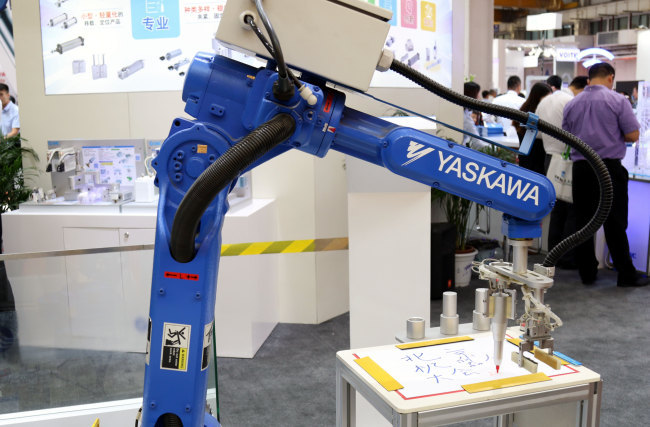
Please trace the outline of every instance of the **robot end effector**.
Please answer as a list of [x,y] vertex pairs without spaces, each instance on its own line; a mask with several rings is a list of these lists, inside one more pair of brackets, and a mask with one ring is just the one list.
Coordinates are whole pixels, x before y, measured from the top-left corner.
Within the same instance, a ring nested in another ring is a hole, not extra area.
[[532,239],[512,239],[508,241],[512,246],[514,263],[509,263],[501,261],[486,260],[478,265],[479,278],[489,281],[487,313],[481,313],[491,318],[492,327],[495,343],[495,362],[498,366],[501,361],[502,346],[504,342],[507,319],[516,319],[516,291],[511,285],[521,286],[525,308],[524,313],[518,320],[521,330],[521,338],[518,342],[519,350],[516,360],[520,366],[524,366],[524,351],[532,352],[534,348],[547,349],[549,354],[553,355],[554,343],[551,332],[558,327],[562,326],[562,321],[544,302],[544,294],[553,284],[554,267],[545,267],[540,264],[535,264],[533,271],[526,269],[527,252],[532,243]]

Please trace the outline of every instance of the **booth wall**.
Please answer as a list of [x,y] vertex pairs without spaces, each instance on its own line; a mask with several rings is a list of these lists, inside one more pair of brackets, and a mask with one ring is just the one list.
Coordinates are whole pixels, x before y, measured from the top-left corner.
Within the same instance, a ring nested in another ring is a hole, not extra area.
[[[45,96],[38,0],[22,0],[13,4],[14,30],[18,92],[20,96],[21,134],[40,157],[39,170],[44,171],[48,139],[98,139],[131,138],[164,139],[175,117],[186,117],[180,91]],[[254,197],[277,199],[279,236],[282,240],[339,237],[347,237],[347,191],[344,156],[333,152],[320,159],[298,152],[289,152],[255,169],[252,180]],[[346,251],[285,255],[280,270],[280,322],[317,323],[348,311],[348,259]],[[462,109],[438,98],[423,89],[372,88],[371,94],[426,115],[435,115],[441,120],[457,126],[462,126]],[[394,110],[369,98],[353,94],[348,96],[347,106],[378,116],[391,115]],[[464,22],[454,22],[454,37],[460,36],[454,43],[454,58],[462,58],[469,53],[463,51]],[[462,91],[464,62],[455,60],[452,88]],[[50,176],[42,171],[36,185],[51,188]],[[453,7],[463,11],[468,0],[454,0]],[[443,135],[460,139],[449,131],[443,131]]]

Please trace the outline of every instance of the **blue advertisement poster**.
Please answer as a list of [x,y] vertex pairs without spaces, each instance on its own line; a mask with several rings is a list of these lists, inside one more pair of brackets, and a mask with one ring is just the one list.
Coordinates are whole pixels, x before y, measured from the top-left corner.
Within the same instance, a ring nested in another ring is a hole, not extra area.
[[174,38],[180,36],[180,17],[178,0],[131,0],[131,21],[133,38],[138,40],[143,39]]

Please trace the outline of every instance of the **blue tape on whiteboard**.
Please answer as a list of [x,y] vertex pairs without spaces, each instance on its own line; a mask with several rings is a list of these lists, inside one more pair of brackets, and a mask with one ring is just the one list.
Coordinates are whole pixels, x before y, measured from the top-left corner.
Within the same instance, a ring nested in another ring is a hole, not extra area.
[[568,362],[573,365],[577,366],[581,366],[583,364],[582,363],[564,354],[557,351],[553,351],[553,355],[554,355]]

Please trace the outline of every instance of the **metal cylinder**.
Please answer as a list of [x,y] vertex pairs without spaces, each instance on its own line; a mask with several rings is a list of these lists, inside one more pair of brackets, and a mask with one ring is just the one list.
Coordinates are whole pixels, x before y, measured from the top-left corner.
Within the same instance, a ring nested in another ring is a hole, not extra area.
[[457,293],[452,291],[447,291],[443,293],[443,300],[442,298],[443,308],[442,313],[446,316],[453,316],[457,314]]
[[511,239],[508,244],[512,245],[513,256],[513,260],[512,269],[515,274],[523,274],[527,272],[528,267],[527,265],[528,247],[532,245],[532,239]]
[[489,294],[487,288],[477,288],[475,291],[475,310],[486,315],[488,314],[488,302]]
[[452,291],[443,292],[443,311],[440,317],[440,333],[447,335],[456,335],[458,332],[459,317],[457,313],[457,293]]
[[493,295],[494,299],[494,315],[492,318],[491,327],[493,335],[494,345],[494,361],[496,365],[500,365],[502,361],[503,349],[503,342],[507,326],[507,294],[500,292]]
[[72,17],[72,18],[65,20],[62,25],[64,29],[66,29],[77,23],[77,19],[76,17]]
[[490,320],[488,316],[488,302],[489,294],[487,288],[478,288],[475,292],[475,308],[473,311],[473,329],[480,331],[486,331],[490,329]]
[[442,313],[440,316],[440,333],[446,335],[458,335],[459,317],[457,314],[454,316],[446,316]]
[[48,23],[50,27],[51,26],[54,26],[59,24],[67,20],[68,19],[68,15],[67,13],[63,13],[63,14],[57,16],[50,19]]
[[177,70],[190,62],[189,58],[185,58],[168,67],[169,70]]
[[175,57],[180,56],[182,52],[181,49],[177,49],[167,53],[164,55],[164,59],[169,60]]
[[412,317],[407,320],[407,339],[423,339],[425,336],[425,319],[421,317]]
[[126,67],[124,67],[119,71],[118,72],[118,76],[120,79],[124,79],[128,77],[138,71],[144,67],[144,61],[142,60],[138,60]]
[[68,51],[77,47],[85,45],[84,44],[84,39],[81,37],[76,38],[56,45],[58,46],[51,52],[58,52],[58,53],[62,54]]

